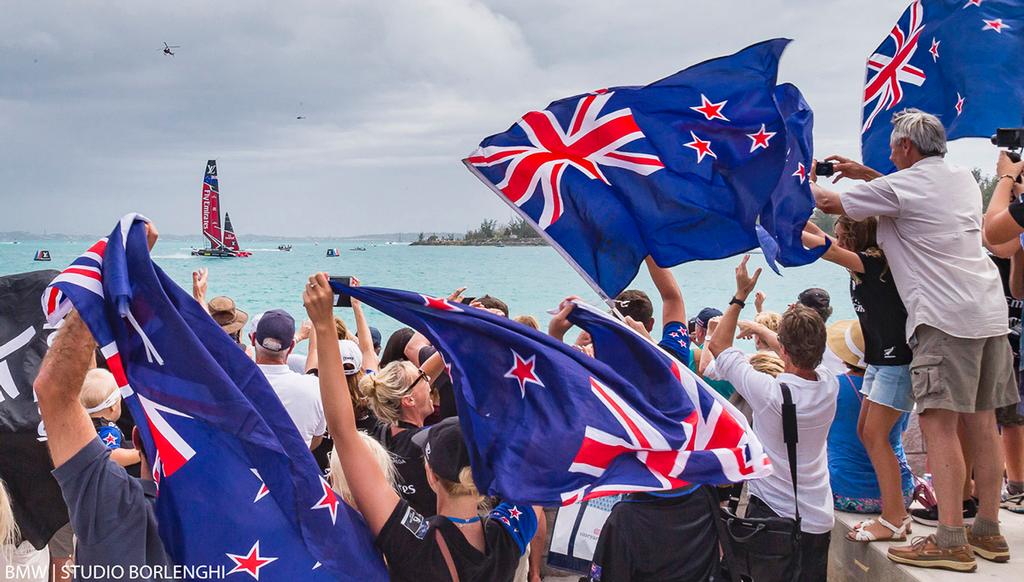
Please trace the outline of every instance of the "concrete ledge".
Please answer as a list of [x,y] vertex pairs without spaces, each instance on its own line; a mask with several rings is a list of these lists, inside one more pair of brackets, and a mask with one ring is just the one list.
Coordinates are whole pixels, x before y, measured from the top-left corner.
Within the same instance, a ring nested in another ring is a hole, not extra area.
[[[1011,561],[999,565],[977,557],[978,570],[972,575],[948,571],[908,567],[891,562],[886,556],[889,545],[906,545],[905,541],[892,544],[881,542],[867,544],[851,542],[845,539],[853,524],[873,516],[836,512],[836,525],[833,531],[830,549],[829,582],[942,582],[965,580],[1020,582],[1024,576],[1024,517],[1001,509],[1000,518],[1002,534],[1007,537],[1011,552]],[[934,533],[936,529],[914,523],[911,537],[924,536]]]

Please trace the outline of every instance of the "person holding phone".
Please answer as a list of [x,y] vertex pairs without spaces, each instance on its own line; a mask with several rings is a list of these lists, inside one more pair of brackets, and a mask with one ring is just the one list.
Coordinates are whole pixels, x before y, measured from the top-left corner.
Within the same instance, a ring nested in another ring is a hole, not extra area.
[[[519,561],[537,528],[537,516],[532,508],[503,503],[483,517],[478,514],[478,504],[482,499],[473,482],[468,453],[457,419],[451,419],[427,429],[418,429],[411,443],[425,450],[423,467],[429,488],[437,495],[432,517],[425,517],[392,489],[372,452],[357,430],[350,400],[345,393],[344,373],[336,341],[322,341],[317,344],[321,364],[319,381],[328,421],[355,505],[362,515],[387,561],[392,580],[512,581]],[[303,301],[317,334],[330,337],[333,332],[332,316],[333,294],[326,276],[321,273],[310,277],[303,294]],[[416,405],[425,383],[422,378],[397,361],[385,367],[378,375],[393,370],[409,374],[401,384],[406,385],[407,395],[400,397],[403,414],[417,414]]]

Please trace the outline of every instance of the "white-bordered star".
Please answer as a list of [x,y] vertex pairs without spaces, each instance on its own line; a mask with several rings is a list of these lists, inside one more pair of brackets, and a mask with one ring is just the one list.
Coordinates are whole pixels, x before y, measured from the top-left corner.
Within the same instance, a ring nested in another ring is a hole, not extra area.
[[260,480],[260,487],[253,501],[254,504],[264,497],[269,494],[269,489],[266,485],[262,478],[257,469],[253,468],[250,468],[251,472]]
[[1011,28],[1008,24],[1003,23],[1002,19],[997,18],[992,20],[982,20],[985,24],[982,30],[993,30],[1001,34],[1002,30]]
[[330,487],[325,479],[321,476],[321,480],[323,492],[322,496],[319,500],[311,509],[325,509],[329,510],[332,524],[336,523],[336,518],[338,510],[339,501],[337,495]]
[[513,366],[505,373],[504,377],[516,380],[520,386],[522,397],[525,397],[526,386],[529,382],[541,387],[545,387],[543,383],[536,374],[535,366],[536,354],[528,358],[524,358],[514,350],[510,350],[513,356]]
[[723,101],[718,103],[712,103],[705,95],[701,94],[701,105],[691,107],[691,109],[705,116],[705,119],[709,121],[716,119],[727,121],[730,121],[721,111],[727,103],[727,101]]
[[509,510],[509,514],[513,519],[517,519],[517,521],[522,514],[522,513],[518,508],[513,506]]
[[954,108],[955,108],[958,118],[962,113],[965,102],[965,98],[961,96],[959,92],[957,94],[957,102]]
[[967,1],[963,8],[965,9],[972,6],[979,7],[980,7],[983,0],[967,0]]
[[259,580],[260,572],[261,568],[277,560],[278,557],[260,556],[260,542],[258,539],[246,555],[239,555],[227,553],[226,556],[235,562],[235,566],[232,570],[227,572],[227,575],[242,572],[250,574],[255,580]]
[[934,38],[933,37],[931,47],[928,52],[930,53],[933,58],[933,61],[936,63],[939,58],[939,47],[941,42]]
[[697,153],[697,162],[701,163],[705,156],[710,156],[713,158],[717,159],[717,155],[711,150],[711,142],[698,138],[692,130],[691,133],[690,131],[693,141],[683,145],[692,149],[694,149]]
[[769,146],[769,140],[776,135],[776,132],[767,132],[765,124],[762,124],[760,130],[753,134],[746,134],[753,142],[749,151],[752,153],[760,148],[767,149]]
[[797,170],[791,175],[799,178],[801,184],[805,182],[807,178],[807,170],[803,163],[798,163]]

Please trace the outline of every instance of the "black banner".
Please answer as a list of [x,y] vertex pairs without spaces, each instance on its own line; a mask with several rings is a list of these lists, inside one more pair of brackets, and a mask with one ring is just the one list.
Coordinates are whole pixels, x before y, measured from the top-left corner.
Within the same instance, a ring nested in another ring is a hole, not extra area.
[[53,468],[45,442],[45,436],[32,387],[54,329],[46,325],[41,304],[41,297],[47,285],[59,272],[52,270],[45,270],[0,277],[0,477],[4,480],[11,495],[15,517],[23,538],[40,550],[57,530],[68,521],[67,509],[59,487],[50,472]]

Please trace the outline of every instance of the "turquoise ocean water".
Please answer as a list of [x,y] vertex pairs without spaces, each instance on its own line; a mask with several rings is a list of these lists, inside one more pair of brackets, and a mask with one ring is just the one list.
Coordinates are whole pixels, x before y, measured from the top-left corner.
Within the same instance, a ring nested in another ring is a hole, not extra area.
[[[310,273],[323,270],[333,275],[357,275],[364,285],[391,287],[444,296],[459,286],[467,286],[466,296],[490,294],[508,302],[512,315],[533,314],[545,327],[550,316],[546,312],[568,295],[575,294],[597,305],[601,300],[553,249],[546,247],[424,247],[378,241],[328,241],[295,243],[291,252],[277,251],[277,242],[243,239],[244,246],[253,252],[252,257],[236,259],[190,257],[190,243],[178,240],[161,240],[154,249],[154,260],[182,287],[191,292],[191,272],[203,266],[210,270],[209,298],[226,294],[251,315],[273,308],[285,308],[300,321],[306,316],[301,301],[302,287]],[[766,308],[781,311],[806,287],[819,286],[830,292],[835,313],[832,320],[855,318],[848,291],[849,279],[846,271],[830,263],[820,261],[804,267],[783,270],[782,278],[767,270],[762,276],[758,287],[768,295]],[[739,258],[689,263],[673,269],[684,293],[688,316],[693,317],[703,306],[725,307],[734,290],[734,271]],[[22,240],[17,244],[0,242],[0,276],[47,268],[62,269],[96,239],[84,239],[67,242]],[[369,309],[370,324],[380,328],[385,338],[401,324]],[[644,267],[631,287],[643,289],[655,299],[656,317],[660,316],[657,293]],[[38,249],[50,250],[52,261],[48,263],[32,261]],[[341,249],[339,258],[325,257],[328,247]],[[762,256],[751,256],[751,267],[765,266]],[[352,325],[351,310],[337,310]],[[754,317],[752,300],[743,315]],[[357,246],[366,247],[364,252],[348,250]]]

